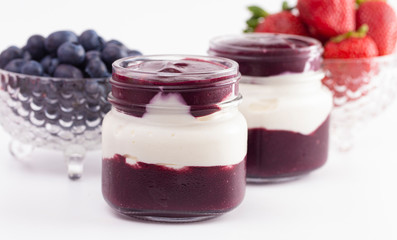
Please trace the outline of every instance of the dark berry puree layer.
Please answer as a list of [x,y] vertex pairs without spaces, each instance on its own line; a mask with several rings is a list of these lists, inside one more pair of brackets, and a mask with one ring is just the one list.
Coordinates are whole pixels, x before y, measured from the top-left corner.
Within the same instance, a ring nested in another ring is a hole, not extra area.
[[317,46],[318,43],[309,38],[295,37],[290,35],[268,34],[263,35],[245,35],[234,38],[219,40],[214,42],[209,51],[210,55],[224,57],[232,59],[239,63],[239,69],[242,75],[249,76],[260,76],[264,77],[290,73],[301,73],[307,71],[318,71],[321,67],[321,45]]
[[186,167],[179,169],[174,169],[159,165],[139,162],[133,165],[126,163],[126,158],[120,155],[116,155],[110,159],[103,159],[102,188],[103,194],[107,202],[123,213],[127,214],[133,212],[137,213],[149,211],[153,212],[176,212],[221,213],[234,208],[241,203],[245,192],[245,160],[238,164],[227,166],[195,167]]
[[[179,94],[181,97],[181,103],[191,107],[190,112],[193,116],[198,117],[208,115],[219,110],[218,104],[230,98],[232,99],[238,95],[238,72],[229,75],[218,75],[214,78],[207,79],[208,75],[201,73],[215,73],[226,69],[227,65],[196,59],[184,59],[180,60],[163,60],[144,62],[125,67],[129,71],[135,71],[136,74],[128,77],[128,73],[124,74],[120,74],[114,71],[111,82],[112,84],[112,97],[108,100],[119,109],[127,113],[137,117],[142,117],[146,111],[146,107],[157,94],[161,93],[164,100],[168,94]],[[135,75],[140,75],[139,79]]]
[[324,123],[319,128],[309,135],[304,135],[299,133],[288,131],[268,130],[261,128],[257,128],[249,129],[248,134],[247,172],[247,178],[276,178],[291,177],[305,174],[324,165],[327,159],[328,153],[329,127],[329,116]]

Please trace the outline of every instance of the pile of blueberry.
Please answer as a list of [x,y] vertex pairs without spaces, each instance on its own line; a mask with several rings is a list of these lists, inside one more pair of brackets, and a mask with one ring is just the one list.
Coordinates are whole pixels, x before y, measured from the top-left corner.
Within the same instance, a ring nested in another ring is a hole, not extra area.
[[[108,79],[111,74],[112,63],[119,58],[130,56],[141,55],[139,51],[129,49],[117,40],[104,41],[94,30],[86,30],[79,36],[70,31],[58,31],[51,34],[46,38],[39,35],[34,35],[29,38],[26,45],[22,48],[12,46],[0,53],[0,68],[7,71],[0,71],[0,89],[7,93],[1,95],[3,101],[15,115],[9,115],[11,121],[18,121],[22,118],[41,130],[45,129],[48,137],[56,136],[66,140],[72,139],[83,136],[86,130],[98,131],[104,115],[110,110],[110,104],[106,99],[111,89]],[[22,74],[12,74],[8,72],[20,73]]]
[[79,36],[71,31],[58,31],[51,34],[46,38],[40,35],[34,35],[29,38],[26,44],[23,48],[12,46],[0,53],[0,68],[12,72],[38,76],[47,76],[63,78],[101,78],[110,76],[111,72],[111,64],[116,60],[123,57],[141,55],[139,51],[129,49],[119,41],[115,40],[106,41],[93,30],[86,30]]

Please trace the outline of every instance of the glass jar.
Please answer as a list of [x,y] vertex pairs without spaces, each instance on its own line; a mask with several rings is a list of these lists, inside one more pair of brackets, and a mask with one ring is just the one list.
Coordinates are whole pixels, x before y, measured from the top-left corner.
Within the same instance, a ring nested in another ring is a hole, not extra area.
[[237,109],[241,99],[238,89],[239,79],[238,64],[231,60],[215,57],[161,55],[157,56],[144,56],[120,59],[113,64],[113,73],[111,81],[112,91],[108,98],[113,107],[103,120],[102,146],[103,150],[102,187],[103,195],[108,204],[121,214],[154,221],[175,222],[188,222],[211,218],[231,210],[241,203],[245,193],[247,124],[243,116]]
[[332,96],[329,90],[320,83],[324,75],[321,69],[321,58],[322,50],[321,43],[311,38],[282,34],[263,34],[249,34],[219,37],[212,40],[210,44],[209,55],[225,57],[238,61],[242,78],[239,89],[245,99],[239,108],[247,120],[248,128],[247,182],[275,182],[291,180],[302,176],[324,165],[328,155],[329,127],[329,116],[332,109]]

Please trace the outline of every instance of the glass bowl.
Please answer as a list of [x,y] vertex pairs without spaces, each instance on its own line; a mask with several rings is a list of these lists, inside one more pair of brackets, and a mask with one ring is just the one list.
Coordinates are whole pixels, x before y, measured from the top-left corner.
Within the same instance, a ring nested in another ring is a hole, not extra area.
[[334,108],[332,112],[331,133],[331,141],[339,150],[344,151],[351,149],[354,144],[354,139],[357,134],[369,120],[379,114],[392,102],[395,97],[397,89],[397,67],[396,54],[366,59],[325,59],[323,65],[325,76],[323,83],[333,92]]
[[91,79],[68,79],[48,77],[41,77],[19,74],[0,69],[0,123],[12,138],[9,145],[9,151],[15,158],[24,158],[36,147],[54,149],[63,151],[68,169],[68,174],[71,179],[79,179],[83,171],[83,161],[86,151],[100,149],[101,139],[101,125],[104,115],[109,111],[111,107],[106,98],[111,89],[107,78]]

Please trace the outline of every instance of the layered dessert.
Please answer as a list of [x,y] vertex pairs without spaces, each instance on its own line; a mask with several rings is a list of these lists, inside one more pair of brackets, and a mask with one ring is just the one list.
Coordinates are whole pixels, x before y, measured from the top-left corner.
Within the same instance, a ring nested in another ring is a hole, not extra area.
[[104,120],[102,133],[103,139],[103,173],[102,184],[103,194],[108,203],[122,214],[154,220],[165,221],[193,221],[215,216],[230,210],[237,206],[242,200],[245,193],[247,124],[237,107],[240,99],[237,86],[239,78],[236,64],[229,60],[216,61],[217,58],[204,58],[170,57],[166,59],[162,56],[157,58],[139,58],[116,61],[112,81],[112,94],[108,97],[113,107]]
[[332,106],[332,97],[330,93],[320,82],[324,75],[320,70],[322,48],[318,41],[309,38],[282,34],[247,34],[245,35],[220,37],[213,40],[209,51],[211,55],[231,58],[239,63],[242,80],[240,84],[240,91],[244,97],[244,102],[238,107],[247,120],[248,128],[247,180],[253,182],[274,182],[294,179],[321,167],[326,161],[328,153],[329,123],[329,117]]
[[[263,80],[263,85],[241,84],[240,89],[244,96],[244,101],[240,106],[240,110],[247,119],[248,125],[247,177],[252,181],[267,181],[287,180],[310,172],[322,166],[326,161],[328,154],[329,124],[329,115],[332,108],[331,95],[327,89],[320,84],[322,73],[313,73],[305,76],[302,80],[308,83],[290,84],[299,81],[299,77],[285,77],[281,79],[270,78]],[[271,79],[285,83],[280,85],[265,84]]]

